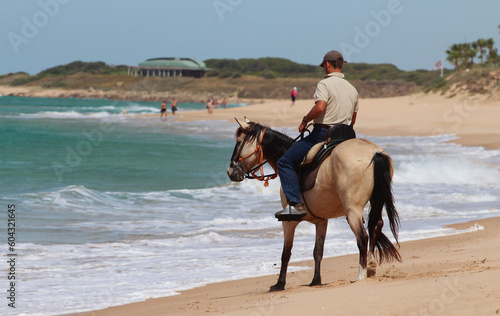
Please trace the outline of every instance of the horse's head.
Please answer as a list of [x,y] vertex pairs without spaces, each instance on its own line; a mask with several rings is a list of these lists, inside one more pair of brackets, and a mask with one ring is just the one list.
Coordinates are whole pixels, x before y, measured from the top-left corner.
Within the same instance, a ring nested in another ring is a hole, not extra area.
[[240,127],[236,130],[236,144],[231,159],[230,165],[227,171],[228,176],[232,181],[239,182],[245,178],[245,174],[258,164],[262,162],[263,153],[260,145],[261,141],[260,137],[265,129],[262,125],[252,122],[247,119],[243,122],[236,119]]

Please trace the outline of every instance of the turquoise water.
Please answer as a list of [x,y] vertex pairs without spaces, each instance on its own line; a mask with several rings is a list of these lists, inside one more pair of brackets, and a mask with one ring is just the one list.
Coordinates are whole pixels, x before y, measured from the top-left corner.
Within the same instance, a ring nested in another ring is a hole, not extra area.
[[[2,140],[0,144],[1,195],[13,202],[30,205],[28,209],[18,215],[25,227],[32,227],[19,236],[21,241],[56,244],[62,239],[72,243],[86,243],[90,241],[107,242],[123,234],[115,232],[74,231],[63,226],[84,220],[81,212],[59,214],[69,206],[84,210],[98,207],[117,210],[130,200],[126,196],[113,201],[101,201],[95,205],[94,200],[73,196],[56,199],[43,199],[55,192],[64,192],[70,188],[76,188],[97,194],[109,192],[131,194],[138,192],[162,192],[178,189],[197,189],[211,187],[229,182],[225,173],[227,161],[233,146],[229,135],[224,139],[209,131],[222,122],[201,125],[197,123],[175,124],[172,119],[167,123],[155,118],[130,118],[130,112],[145,114],[158,112],[157,103],[101,100],[56,99],[2,97],[0,133]],[[39,226],[40,221],[60,223],[59,228]],[[181,104],[180,108],[203,109],[203,104]],[[27,196],[36,196],[43,200],[31,205]],[[141,201],[134,206],[139,210]],[[125,110],[129,111],[127,115],[121,114]]]
[[[158,112],[156,103],[100,100],[54,99],[3,97],[0,112],[2,116],[0,151],[1,172],[4,176],[0,181],[0,185],[10,193],[29,192],[38,192],[44,190],[52,190],[70,185],[81,185],[91,189],[117,191],[158,191],[179,188],[201,188],[210,183],[214,170],[223,171],[227,163],[225,159],[232,144],[228,139],[222,141],[203,134],[203,130],[189,127],[180,128],[170,123],[156,122],[152,124],[134,123],[121,114],[124,109],[132,113],[154,113]],[[181,104],[179,108],[204,108],[203,104]]]
[[[214,282],[260,275],[276,274],[281,255],[282,239],[281,225],[272,215],[280,208],[278,180],[273,180],[267,188],[257,181],[229,182],[226,172],[234,146],[236,123],[221,121],[177,122],[171,115],[165,123],[158,116],[139,118],[130,114],[159,114],[160,103],[127,101],[0,97],[0,199],[5,228],[7,205],[16,205],[16,251],[18,255],[18,299],[15,313],[0,306],[0,314],[25,315],[53,315],[96,309],[159,297],[178,294],[182,290]],[[500,151],[474,147],[463,147],[448,142],[454,135],[441,135],[429,137],[376,137],[357,135],[375,141],[390,154],[395,164],[394,191],[396,204],[401,220],[400,241],[431,237],[454,233],[443,225],[500,215]],[[356,242],[344,218],[330,220],[325,250],[325,257],[357,252]],[[315,231],[313,224],[301,223],[297,228],[292,260],[311,259]],[[205,109],[202,103],[181,104],[177,117],[187,110]],[[7,232],[1,229],[2,261],[7,261]],[[295,128],[284,131],[294,138]],[[5,277],[0,289],[7,290]],[[290,266],[289,272],[303,268]]]

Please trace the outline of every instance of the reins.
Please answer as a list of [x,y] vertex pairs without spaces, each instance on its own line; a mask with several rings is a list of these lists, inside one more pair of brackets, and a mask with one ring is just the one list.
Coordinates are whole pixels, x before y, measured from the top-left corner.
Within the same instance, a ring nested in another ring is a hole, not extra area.
[[[258,158],[258,164],[249,170],[245,174],[245,178],[250,179],[255,179],[260,181],[264,181],[264,185],[266,188],[269,184],[269,180],[275,179],[279,175],[276,171],[273,166],[274,173],[266,175],[264,173],[263,166],[269,162],[267,158],[264,162],[263,156],[263,152],[261,144],[265,133],[267,129],[267,126],[263,131],[261,135],[260,139],[256,148],[252,153],[243,158],[239,158],[239,161],[244,165],[245,169],[248,169],[244,161],[246,159],[255,154],[257,154]],[[296,142],[300,138],[301,140],[304,136],[304,132],[303,132],[295,138],[290,144],[290,146]],[[307,129],[311,124],[304,129],[310,132]],[[260,176],[256,175],[260,170]],[[277,154],[279,154],[275,153],[272,158]],[[243,144],[240,146],[243,147]]]
[[[238,142],[236,145],[233,154],[232,161],[236,160],[235,158],[239,156],[238,161],[240,161],[246,169],[248,169],[244,161],[246,159],[250,157],[255,154],[257,154],[258,160],[258,164],[251,169],[245,172],[245,179],[255,179],[260,181],[264,181],[264,186],[268,188],[269,180],[275,179],[279,175],[276,171],[273,166],[274,173],[266,175],[264,173],[263,166],[267,163],[269,159],[264,160],[263,156],[262,141],[265,133],[267,129],[267,126],[262,132],[259,140],[255,150],[251,153],[243,158],[239,157],[247,139],[248,139],[248,135],[241,143],[238,149]],[[291,141],[288,148],[300,139],[303,139],[305,131],[309,132],[308,127],[314,124],[311,123],[303,130],[301,134]],[[312,213],[306,201],[304,196],[302,196],[304,202],[309,212],[314,218],[324,220],[321,218]],[[274,158],[277,155],[281,152],[276,152],[270,159]],[[260,171],[260,176],[256,173]]]

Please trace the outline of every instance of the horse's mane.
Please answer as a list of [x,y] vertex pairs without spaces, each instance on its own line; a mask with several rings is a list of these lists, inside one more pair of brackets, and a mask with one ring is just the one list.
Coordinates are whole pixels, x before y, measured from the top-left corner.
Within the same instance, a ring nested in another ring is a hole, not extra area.
[[258,138],[265,129],[266,131],[262,140],[262,146],[265,152],[266,150],[269,156],[276,157],[276,160],[284,154],[288,148],[292,145],[293,141],[290,137],[278,131],[274,130],[267,126],[254,122],[248,122],[249,126],[246,128],[239,127],[236,132],[236,136],[237,138],[244,134],[248,135],[248,141],[253,141]]
[[258,123],[253,122],[249,122],[248,125],[250,125],[246,128],[244,128],[240,126],[236,131],[236,138],[239,138],[242,134],[246,134],[248,136],[248,140],[253,141],[265,128],[266,130],[266,126],[264,126]]

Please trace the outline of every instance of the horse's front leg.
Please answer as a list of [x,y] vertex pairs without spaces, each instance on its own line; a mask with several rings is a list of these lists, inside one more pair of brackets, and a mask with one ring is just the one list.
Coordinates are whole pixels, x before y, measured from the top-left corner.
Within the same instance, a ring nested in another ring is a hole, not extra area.
[[321,273],[320,268],[324,250],[324,246],[327,229],[328,220],[322,220],[316,224],[316,237],[314,250],[313,255],[315,262],[315,267],[314,276],[310,286],[321,285]]
[[281,260],[281,265],[280,272],[278,280],[276,284],[270,287],[270,291],[280,291],[284,289],[286,282],[286,276],[288,264],[291,256],[291,250],[293,246],[293,241],[296,228],[299,222],[297,221],[282,221],[283,227],[284,243]]

